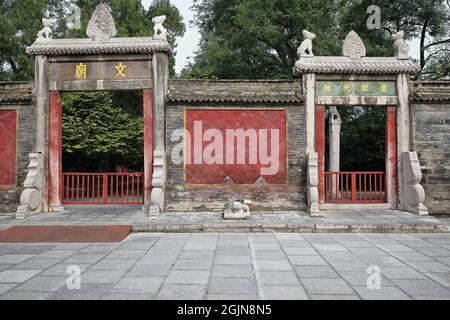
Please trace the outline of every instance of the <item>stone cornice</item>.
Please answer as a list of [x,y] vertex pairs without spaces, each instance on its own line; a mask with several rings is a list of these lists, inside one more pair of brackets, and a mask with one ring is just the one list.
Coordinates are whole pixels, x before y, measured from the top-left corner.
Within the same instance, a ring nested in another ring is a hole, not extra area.
[[413,74],[419,72],[420,68],[416,63],[411,60],[400,60],[395,57],[364,57],[360,59],[352,59],[348,57],[329,57],[322,56],[318,57],[314,57],[302,58],[297,61],[293,71],[295,76],[308,73],[325,74],[401,74],[399,73]]
[[269,80],[265,81],[257,80],[253,81],[243,80],[172,80],[169,84],[169,89],[168,100],[173,103],[179,102],[194,103],[304,103],[304,98],[300,92],[300,86],[298,82],[292,81],[285,81]]
[[147,54],[155,52],[164,52],[170,55],[172,54],[172,49],[168,41],[156,40],[150,37],[145,37],[143,38],[112,38],[107,41],[94,41],[88,38],[82,39],[54,39],[37,41],[31,46],[26,48],[27,53],[33,55],[46,55],[50,56],[71,55],[86,55],[109,54]]
[[409,99],[413,102],[420,102],[445,103],[450,103],[450,81],[419,81],[413,83],[412,91]]

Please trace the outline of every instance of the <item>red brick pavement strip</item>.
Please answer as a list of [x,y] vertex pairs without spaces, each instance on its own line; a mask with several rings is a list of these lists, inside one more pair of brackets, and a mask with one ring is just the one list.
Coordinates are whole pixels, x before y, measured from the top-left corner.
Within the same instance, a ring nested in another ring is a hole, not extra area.
[[0,231],[0,243],[100,243],[104,242],[108,243],[113,242],[119,242],[126,238],[130,234],[132,230],[131,226],[78,226],[74,227],[60,226],[14,226],[4,231]]

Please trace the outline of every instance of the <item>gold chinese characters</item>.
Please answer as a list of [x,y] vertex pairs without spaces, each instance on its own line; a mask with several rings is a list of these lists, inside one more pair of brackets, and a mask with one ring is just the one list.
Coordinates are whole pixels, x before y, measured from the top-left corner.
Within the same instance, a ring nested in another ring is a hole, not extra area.
[[[75,66],[75,73],[74,77],[78,80],[83,80],[88,78],[88,74],[89,70],[88,69],[88,65],[84,63],[79,63],[79,64]],[[116,78],[120,77],[124,78],[128,76],[125,72],[126,68],[128,67],[121,62],[114,66],[114,77]],[[95,67],[94,70],[96,70]]]

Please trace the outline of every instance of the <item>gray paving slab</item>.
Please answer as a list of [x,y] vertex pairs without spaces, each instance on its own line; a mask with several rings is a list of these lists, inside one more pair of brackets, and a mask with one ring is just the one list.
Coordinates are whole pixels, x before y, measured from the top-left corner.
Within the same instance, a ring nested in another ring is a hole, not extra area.
[[309,294],[321,294],[332,295],[343,294],[350,295],[355,293],[353,289],[342,279],[302,279],[302,284],[308,293]]
[[264,295],[264,298],[270,300],[308,300],[308,296],[302,286],[298,285],[299,286],[274,286],[263,286],[262,290]]
[[164,284],[157,295],[155,299],[166,300],[201,300],[205,299],[206,293],[206,285],[182,285]]
[[112,292],[117,293],[117,292],[122,293],[151,293],[156,294],[159,288],[165,279],[161,277],[123,277],[113,288]]
[[223,265],[215,264],[212,268],[211,277],[230,278],[244,277],[244,278],[253,276],[253,271],[251,265]]
[[165,281],[168,284],[196,284],[203,285],[208,284],[209,279],[211,271],[187,271],[173,270],[169,272],[169,273]]
[[207,290],[209,294],[253,294],[257,293],[257,288],[255,279],[250,277],[246,278],[238,277],[240,278],[211,278],[209,285]]
[[44,270],[5,270],[1,272],[0,273],[0,283],[20,283],[24,282],[42,272]]
[[300,283],[296,274],[294,271],[259,271],[258,276],[259,283],[264,286],[300,286]]

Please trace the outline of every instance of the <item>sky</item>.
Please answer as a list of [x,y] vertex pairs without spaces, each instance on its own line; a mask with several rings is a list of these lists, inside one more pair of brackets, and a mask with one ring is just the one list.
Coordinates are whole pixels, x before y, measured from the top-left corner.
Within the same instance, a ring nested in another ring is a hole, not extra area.
[[[190,9],[193,4],[193,0],[170,0],[179,10],[184,19],[186,26],[186,32],[183,38],[177,38],[177,47],[176,64],[175,69],[178,74],[188,62],[190,57],[193,57],[200,41],[200,35],[197,27],[190,23],[194,17],[194,12]],[[419,59],[419,51],[420,45],[418,39],[407,42],[410,47],[410,56],[416,59]],[[147,10],[152,0],[142,0],[143,5]]]
[[[176,52],[177,50],[176,59],[176,64],[175,69],[178,74],[189,61],[189,57],[193,57],[194,53],[197,49],[200,40],[200,36],[199,31],[197,27],[189,23],[194,17],[194,12],[190,8],[193,4],[193,0],[171,0],[171,3],[175,5],[179,10],[184,19],[184,23],[186,24],[186,32],[183,38],[178,38]],[[148,8],[152,0],[141,0],[146,10]]]

